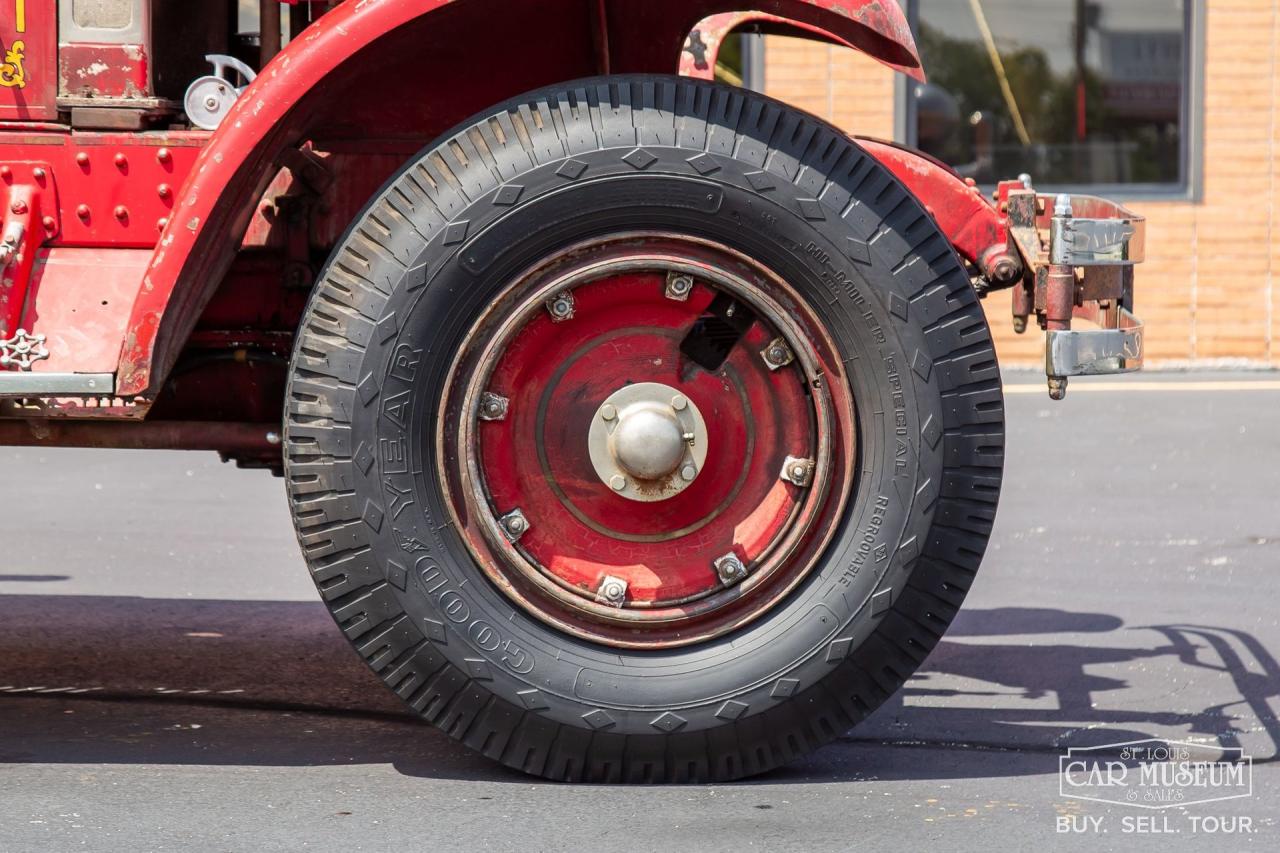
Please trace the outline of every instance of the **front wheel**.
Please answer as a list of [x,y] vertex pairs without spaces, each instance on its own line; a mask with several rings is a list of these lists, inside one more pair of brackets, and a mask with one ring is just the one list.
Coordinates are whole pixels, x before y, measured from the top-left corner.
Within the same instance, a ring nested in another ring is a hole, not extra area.
[[336,251],[312,297],[297,343],[287,401],[286,474],[298,535],[321,595],[358,652],[413,709],[454,737],[507,765],[551,778],[599,781],[689,781],[737,778],[771,769],[840,735],[885,700],[922,662],[958,609],[984,551],[998,497],[1003,449],[1003,397],[988,328],[959,259],[917,201],[845,135],[812,117],[754,93],[681,78],[614,76],[520,96],[452,132],[409,163],[367,208]]

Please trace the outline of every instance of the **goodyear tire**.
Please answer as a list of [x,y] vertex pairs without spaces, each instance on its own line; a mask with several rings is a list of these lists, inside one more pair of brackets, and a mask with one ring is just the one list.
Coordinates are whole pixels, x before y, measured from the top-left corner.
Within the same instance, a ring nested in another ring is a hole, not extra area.
[[606,77],[524,95],[475,118],[425,149],[387,184],[347,232],[314,292],[297,341],[287,399],[286,476],[297,532],[316,585],[340,627],[367,663],[417,714],[484,755],[532,774],[563,780],[666,782],[734,779],[777,767],[841,735],[888,698],[923,661],[959,608],[985,550],[1000,488],[1004,401],[989,330],[961,262],[919,202],[845,135],[807,114],[749,92],[683,78]]

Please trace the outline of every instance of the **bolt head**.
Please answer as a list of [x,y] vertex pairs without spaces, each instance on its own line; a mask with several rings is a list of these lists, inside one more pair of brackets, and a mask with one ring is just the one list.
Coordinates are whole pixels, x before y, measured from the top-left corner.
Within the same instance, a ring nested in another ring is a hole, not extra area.
[[12,213],[20,215],[25,213],[27,210],[27,205],[21,201],[16,201],[12,203],[10,208]]
[[697,469],[692,465],[685,465],[681,471],[681,477],[686,481],[691,481],[697,476]]
[[572,317],[574,305],[571,297],[567,294],[562,293],[552,298],[548,306],[550,312],[554,319],[562,320]]
[[669,298],[678,301],[683,301],[687,300],[693,289],[693,281],[692,277],[685,275],[673,275],[668,278],[665,295]]
[[614,475],[610,481],[610,486],[616,491],[621,491],[626,488],[627,482],[625,478],[621,475]]
[[527,523],[523,518],[517,516],[508,520],[507,527],[512,533],[521,533],[526,529]]
[[611,576],[605,576],[600,582],[597,592],[597,599],[614,606],[622,606],[625,601],[628,583],[623,579]]
[[671,399],[671,408],[677,411],[682,411],[688,407],[688,400],[682,395],[677,395]]
[[735,553],[731,552],[713,560],[713,565],[718,576],[723,584],[728,585],[735,583],[744,578],[747,573],[746,567]]
[[601,418],[607,421],[615,419],[617,416],[617,412],[616,408],[613,404],[607,403],[601,407],[600,412]]

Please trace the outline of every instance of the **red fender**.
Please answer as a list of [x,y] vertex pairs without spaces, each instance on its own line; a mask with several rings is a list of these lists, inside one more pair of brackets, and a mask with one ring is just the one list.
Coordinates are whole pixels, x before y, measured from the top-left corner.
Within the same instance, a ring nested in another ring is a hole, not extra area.
[[[131,311],[118,369],[117,392],[121,397],[155,391],[172,366],[201,311],[225,274],[259,198],[278,166],[281,152],[316,137],[358,139],[372,134],[398,137],[419,146],[469,115],[522,91],[596,73],[675,72],[688,34],[702,19],[731,10],[744,0],[541,0],[537,3],[506,0],[348,0],[310,26],[263,70],[210,140],[178,196]],[[757,0],[751,5],[778,25],[793,23],[797,32],[858,48],[880,61],[918,76],[920,62],[904,15],[894,0]]]
[[[727,36],[745,27],[762,34],[805,35],[816,40],[826,41],[846,47],[862,49],[843,38],[818,26],[757,11],[742,11],[713,15],[703,20],[691,31],[689,43],[681,57],[680,75],[714,80],[719,51]],[[915,53],[914,43],[910,44],[913,63],[904,65],[882,57],[877,57],[882,63],[922,82],[926,79]],[[911,38],[909,30],[904,33],[907,39]]]

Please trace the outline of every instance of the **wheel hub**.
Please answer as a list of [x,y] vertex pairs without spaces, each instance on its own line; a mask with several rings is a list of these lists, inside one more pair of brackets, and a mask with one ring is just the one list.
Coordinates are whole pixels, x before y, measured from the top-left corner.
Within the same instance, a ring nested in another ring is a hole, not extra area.
[[625,386],[613,392],[597,410],[588,430],[588,452],[597,477],[621,497],[643,502],[665,500],[689,487],[698,476],[708,452],[708,437],[706,424],[697,406],[676,388],[657,382],[644,382]]
[[574,247],[519,276],[473,326],[452,367],[436,435],[440,472],[456,528],[489,578],[520,606],[550,624],[592,641],[618,646],[654,648],[686,644],[727,632],[767,611],[803,578],[829,540],[852,485],[853,407],[834,345],[800,299],[777,276],[722,247],[683,237],[644,234]]

